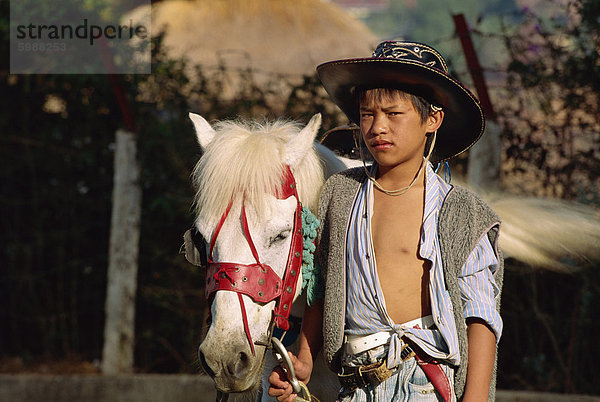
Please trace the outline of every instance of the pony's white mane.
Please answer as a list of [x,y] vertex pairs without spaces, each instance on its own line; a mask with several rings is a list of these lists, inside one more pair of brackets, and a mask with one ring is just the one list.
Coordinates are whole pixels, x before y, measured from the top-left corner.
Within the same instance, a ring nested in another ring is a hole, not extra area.
[[[208,145],[193,171],[192,180],[196,190],[195,201],[197,218],[214,225],[226,209],[230,202],[245,194],[245,202],[252,205],[258,214],[263,217],[269,213],[264,194],[276,194],[280,189],[287,143],[302,130],[300,123],[282,120],[268,122],[248,121],[224,121],[216,123],[213,127],[216,131],[214,138]],[[296,181],[299,198],[303,205],[315,212],[317,208],[319,193],[324,181],[323,168],[320,160],[313,146],[306,155],[292,170]]]

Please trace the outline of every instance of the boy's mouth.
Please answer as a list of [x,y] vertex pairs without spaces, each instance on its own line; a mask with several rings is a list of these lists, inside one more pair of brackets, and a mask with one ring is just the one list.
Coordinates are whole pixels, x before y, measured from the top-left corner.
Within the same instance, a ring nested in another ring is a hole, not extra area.
[[384,140],[375,140],[371,141],[371,147],[377,150],[384,150],[388,149],[392,147],[392,143],[388,141]]

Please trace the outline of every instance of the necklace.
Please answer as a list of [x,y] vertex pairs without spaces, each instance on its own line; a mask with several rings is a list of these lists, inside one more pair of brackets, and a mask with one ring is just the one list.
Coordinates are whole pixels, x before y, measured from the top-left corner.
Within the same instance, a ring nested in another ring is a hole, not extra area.
[[367,176],[379,190],[388,195],[393,196],[398,196],[403,194],[410,190],[415,184],[421,175],[430,157],[435,144],[436,138],[437,130],[433,133],[433,137],[427,156],[424,156],[419,169],[411,183],[407,186],[399,189],[392,190],[388,190],[384,189],[370,173],[366,166],[365,158],[363,156],[363,151],[362,146],[359,147],[361,159],[363,163],[363,167]]
[[393,196],[398,196],[403,194],[410,190],[414,185],[417,181],[421,175],[428,159],[424,157],[421,163],[418,171],[411,183],[407,186],[399,189],[391,190],[387,190],[380,185],[374,177],[372,177],[366,168],[366,165],[362,164],[368,177],[378,189],[388,195]]

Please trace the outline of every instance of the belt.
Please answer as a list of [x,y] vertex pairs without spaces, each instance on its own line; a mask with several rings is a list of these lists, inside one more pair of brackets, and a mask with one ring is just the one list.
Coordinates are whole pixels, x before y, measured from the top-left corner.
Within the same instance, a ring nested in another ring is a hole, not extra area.
[[[358,366],[345,366],[342,373],[337,375],[340,383],[348,392],[351,392],[358,388],[361,388],[369,384],[376,385],[388,379],[393,373],[395,369],[389,369],[385,360],[368,365]],[[401,347],[400,355],[403,362],[415,356],[415,352],[411,346],[405,342]]]
[[[359,388],[369,385],[378,385],[392,376],[394,369],[387,369],[387,362],[385,360],[368,365],[353,367],[344,367],[342,373],[338,375],[339,381],[344,390],[344,394],[348,394]],[[401,354],[402,361],[406,361],[414,356],[418,364],[424,372],[436,390],[445,402],[449,402],[451,399],[452,391],[449,380],[442,368],[440,367],[439,362],[425,354],[417,345],[409,344],[410,340],[403,338],[406,343],[403,344]]]
[[[386,344],[393,333],[388,331],[384,331],[368,335],[348,335],[346,338],[346,342],[345,351],[347,354],[356,355],[367,350]],[[402,327],[413,328],[417,327],[422,329],[426,329],[430,328],[434,325],[434,321],[432,315],[423,317],[401,324]]]
[[[406,337],[402,337],[403,342],[400,355],[403,362],[414,356],[418,364],[422,369],[442,398],[446,402],[451,400],[452,391],[448,378],[437,360],[430,357],[415,344]],[[352,393],[355,389],[370,385],[377,385],[386,380],[394,373],[394,369],[387,369],[387,362],[385,360],[368,365],[353,367],[344,367],[342,374],[338,374],[338,378],[346,393]],[[391,336],[391,332],[381,332],[365,336],[347,336],[346,343],[346,351],[350,354],[357,354],[362,352],[387,343]],[[431,315],[401,325],[402,326],[427,329],[435,325]]]

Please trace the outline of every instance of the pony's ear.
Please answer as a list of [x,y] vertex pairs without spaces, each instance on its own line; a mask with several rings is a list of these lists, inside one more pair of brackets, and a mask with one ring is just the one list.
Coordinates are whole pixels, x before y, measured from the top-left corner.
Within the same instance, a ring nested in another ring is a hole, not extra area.
[[194,125],[197,137],[198,142],[202,149],[204,150],[213,139],[215,134],[215,131],[205,119],[199,115],[194,113],[189,113],[189,116],[192,121]]
[[321,124],[321,114],[315,114],[308,123],[295,138],[291,139],[286,145],[284,161],[288,166],[294,166],[305,157],[307,153],[312,147],[320,126]]

